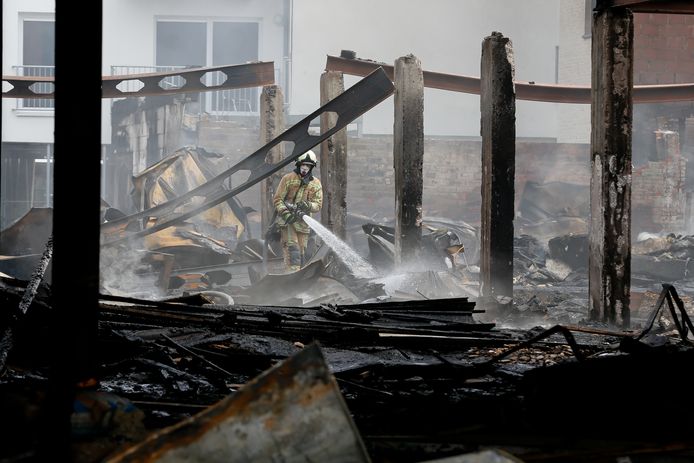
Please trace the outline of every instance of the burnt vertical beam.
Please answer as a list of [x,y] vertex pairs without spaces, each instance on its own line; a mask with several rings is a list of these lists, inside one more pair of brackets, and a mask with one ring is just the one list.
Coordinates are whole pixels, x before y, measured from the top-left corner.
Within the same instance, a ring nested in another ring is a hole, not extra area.
[[[321,213],[321,223],[342,239],[346,238],[346,205],[347,183],[347,138],[346,129],[342,129],[320,144],[320,177],[323,187],[324,198]],[[323,106],[344,92],[344,80],[342,72],[332,71],[326,71],[320,77],[320,104]],[[335,126],[337,119],[337,114],[333,112],[323,112],[320,117],[321,134]]]
[[[0,192],[2,192],[2,146],[4,138],[2,135],[3,134],[2,127],[2,117],[0,117]],[[0,31],[0,70],[2,70],[4,75],[4,48],[3,35]],[[0,25],[4,25],[3,18],[3,13],[4,7],[2,6],[2,2],[0,2]],[[0,193],[0,212],[2,209],[2,198]],[[2,107],[0,102],[0,112],[2,111]],[[0,222],[2,218],[0,215]]]
[[[280,86],[276,85],[263,86],[260,101],[260,144],[263,146],[278,136],[285,130],[284,109],[284,97]],[[273,216],[274,210],[272,199],[283,173],[279,172],[270,176],[261,182],[261,230],[265,231],[270,224]],[[272,165],[284,158],[285,152],[284,144],[280,143],[269,151],[265,161]]]
[[481,135],[482,139],[481,232],[480,275],[480,295],[485,296],[513,296],[514,177],[515,173],[515,107],[516,96],[513,82],[515,74],[514,56],[511,41],[498,32],[493,32],[491,36],[486,37],[482,44],[481,69]]
[[424,151],[423,140],[423,120],[424,98],[423,71],[419,60],[412,54],[396,59],[394,69],[394,144],[395,212],[395,265],[414,264],[420,254],[422,230],[423,158]]
[[598,9],[593,16],[592,51],[591,161],[591,222],[589,240],[589,285],[591,318],[618,325],[618,313],[623,327],[628,327],[630,322],[631,230],[632,119],[633,63],[633,43],[634,25],[632,12],[626,9]]
[[[99,292],[100,213],[102,68],[102,2],[94,2],[87,7],[76,2],[55,2],[55,71],[54,192],[52,282],[52,339],[47,342],[52,359],[47,400],[46,421],[39,450],[42,454],[40,460],[70,461],[70,423],[76,384],[95,375],[95,354]],[[93,52],[85,53],[74,52],[83,49],[85,36],[94,46]],[[78,146],[79,156],[74,155]],[[79,104],[75,103],[79,94]]]

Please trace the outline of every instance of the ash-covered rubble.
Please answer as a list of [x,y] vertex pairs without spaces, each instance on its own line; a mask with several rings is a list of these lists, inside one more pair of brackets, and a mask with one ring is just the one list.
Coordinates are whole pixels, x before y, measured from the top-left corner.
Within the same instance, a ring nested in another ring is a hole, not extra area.
[[[639,362],[657,365],[670,388],[683,388],[684,379],[669,370],[690,358],[690,323],[685,310],[662,310],[650,319],[647,315],[641,331],[620,331],[588,321],[585,240],[576,234],[554,237],[545,248],[537,238],[525,234],[516,238],[514,249],[514,297],[491,304],[477,303],[477,235],[474,227],[440,220],[426,228],[422,251],[427,257],[418,268],[395,271],[392,262],[392,231],[386,224],[362,223],[357,232],[367,243],[367,259],[377,270],[378,276],[365,278],[352,272],[330,248],[317,246],[310,262],[299,272],[284,274],[263,269],[263,241],[241,240],[230,256],[237,260],[197,268],[170,268],[165,272],[149,272],[151,277],[167,275],[169,286],[160,298],[139,298],[104,290],[100,299],[97,342],[89,351],[97,361],[84,389],[78,391],[74,445],[80,462],[98,461],[139,444],[147,434],[177,445],[178,441],[164,431],[234,397],[255,379],[317,342],[372,462],[417,462],[471,452],[490,446],[507,450],[527,460],[567,461],[566,454],[589,459],[594,453],[583,443],[609,434],[609,414],[620,413],[591,387],[606,377],[626,391],[625,400],[635,403],[654,383],[633,376]],[[2,456],[30,453],[39,437],[36,430],[49,385],[51,358],[33,339],[48,335],[57,310],[50,307],[50,287],[43,284],[26,316],[4,318],[0,322],[14,327],[17,341],[8,353],[8,362],[0,382],[3,417],[1,432],[13,441]],[[21,298],[23,282],[3,279],[2,293],[8,307],[15,307]],[[546,417],[562,406],[578,417],[558,431]],[[614,437],[604,444],[613,454],[626,455],[635,445]],[[655,451],[663,449],[637,426],[624,431]],[[249,285],[224,276],[232,266],[243,266]],[[183,290],[172,290],[172,278],[187,278]],[[103,420],[104,410],[118,410],[118,420]],[[597,419],[598,425],[588,429],[576,423]],[[575,444],[566,445],[565,433],[578,436]],[[666,403],[667,410],[677,409],[674,396]],[[662,410],[654,411],[646,419],[661,419]],[[675,434],[681,430],[665,427],[658,432]],[[679,308],[677,294],[669,292],[671,301]],[[157,263],[165,270],[166,257]],[[627,412],[631,423],[639,421]]]
[[[588,247],[588,234],[566,234],[549,239],[546,247],[542,246],[537,238],[525,235],[516,238],[514,242],[514,276],[517,283],[524,284],[571,286],[587,285]],[[660,283],[669,282],[688,290],[694,286],[694,268],[692,262],[694,255],[694,236],[690,235],[640,233],[632,245],[632,261],[631,272],[634,289],[658,290]]]
[[[685,312],[662,311],[642,333],[616,331],[584,322],[587,314],[585,287],[564,286],[560,294],[548,282],[547,264],[555,254],[570,265],[573,245],[553,246],[547,251],[532,237],[520,237],[516,242],[516,267],[524,266],[512,300],[481,306],[472,301],[476,282],[468,264],[459,265],[460,248],[452,260],[447,246],[430,247],[440,266],[414,272],[396,272],[370,279],[356,278],[333,252],[320,246],[313,259],[302,271],[289,274],[259,274],[248,288],[273,298],[284,297],[288,304],[245,304],[244,296],[252,300],[254,294],[234,288],[234,300],[218,303],[210,290],[153,300],[102,293],[99,310],[98,339],[91,352],[98,361],[89,380],[92,388],[79,391],[78,403],[115,407],[121,418],[106,426],[83,412],[75,414],[81,434],[74,439],[81,461],[92,462],[142,441],[143,435],[165,429],[235,395],[260,374],[318,342],[372,461],[421,461],[479,450],[482,444],[511,449],[521,458],[541,454],[546,461],[566,461],[555,455],[560,437],[536,410],[550,410],[558,399],[548,384],[562,384],[587,367],[588,374],[570,387],[606,374],[598,364],[595,374],[586,364],[603,359],[610,363],[610,374],[631,368],[629,357],[656,355],[688,346],[688,333],[683,333]],[[47,391],[51,359],[32,340],[37,333],[48,333],[56,310],[48,310],[50,287],[42,285],[33,305],[16,330],[18,340],[11,352],[0,387],[6,400],[2,405],[5,417],[21,414],[23,418],[2,430],[14,441],[7,455],[25,452],[35,444],[38,415],[22,409],[22,404],[45,405],[45,395],[29,391]],[[4,280],[3,292],[10,307],[20,300],[22,282]],[[609,443],[616,452],[625,451],[617,441]],[[546,443],[538,447],[535,440],[539,434]],[[553,286],[567,281],[554,276]],[[434,236],[452,236],[437,229]],[[570,450],[581,455],[581,445]],[[325,292],[330,281],[334,292]]]
[[645,233],[641,233],[637,241],[632,244],[632,272],[640,280],[651,280],[676,283],[680,286],[693,287],[694,265],[691,261],[694,256],[694,236],[690,235],[664,234],[657,235]]
[[[416,462],[475,451],[488,447],[505,449],[528,462],[541,456],[544,461],[566,461],[567,453],[590,458],[590,448],[579,443],[602,435],[604,445],[617,454],[628,454],[631,445],[618,438],[607,438],[609,418],[615,407],[587,385],[609,378],[624,386],[625,400],[638,402],[656,380],[638,377],[634,364],[656,364],[663,375],[658,377],[659,386],[680,391],[686,383],[675,366],[691,357],[688,338],[678,330],[665,331],[657,321],[641,333],[583,326],[513,329],[482,321],[484,316],[473,301],[463,298],[304,307],[217,305],[200,295],[155,302],[102,294],[99,312],[97,343],[90,349],[96,361],[90,389],[80,389],[79,404],[113,404],[123,415],[114,422],[87,419],[84,411],[76,413],[81,434],[74,436],[75,450],[83,461],[96,461],[141,442],[143,434],[157,433],[241,392],[250,381],[317,341],[372,462]],[[32,340],[37,334],[48,330],[57,310],[48,308],[50,288],[43,285],[27,315],[33,318],[17,332],[21,340],[11,352],[0,382],[3,433],[13,444],[2,449],[3,456],[31,452],[50,377],[50,355]],[[645,412],[647,419],[672,415],[678,395],[667,395],[663,408],[619,410],[631,418],[621,431],[658,449],[635,418]],[[547,416],[556,407],[561,396],[563,406],[578,418],[564,422],[560,431]],[[19,302],[21,283],[3,280],[2,293],[8,305]],[[538,308],[552,301],[539,298],[525,302]],[[578,425],[589,418],[595,419],[597,428]],[[566,432],[578,437],[575,444],[566,444]],[[685,323],[682,312],[675,312],[680,327]],[[666,424],[659,432],[666,434],[676,431]],[[672,316],[664,304],[658,316]]]
[[[514,256],[514,276],[518,284],[557,285],[587,285],[589,214],[588,202],[589,194],[587,185],[577,185],[560,182],[537,183],[528,181],[523,188],[514,227],[517,233]],[[692,282],[693,269],[691,259],[694,254],[694,236],[666,232],[650,233],[644,232],[634,234],[631,245],[631,265],[632,285],[636,291],[651,290],[658,291],[661,282],[673,283],[686,290],[694,289]]]

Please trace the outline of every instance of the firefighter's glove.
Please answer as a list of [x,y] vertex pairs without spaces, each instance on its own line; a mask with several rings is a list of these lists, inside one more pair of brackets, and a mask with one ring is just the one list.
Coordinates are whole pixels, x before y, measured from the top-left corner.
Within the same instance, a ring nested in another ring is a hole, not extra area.
[[304,214],[309,213],[311,209],[310,205],[307,201],[303,200],[299,201],[296,205],[298,211],[304,213]]
[[287,211],[286,211],[281,214],[282,218],[286,225],[287,224],[291,224],[295,222],[296,220],[296,216],[293,212]]

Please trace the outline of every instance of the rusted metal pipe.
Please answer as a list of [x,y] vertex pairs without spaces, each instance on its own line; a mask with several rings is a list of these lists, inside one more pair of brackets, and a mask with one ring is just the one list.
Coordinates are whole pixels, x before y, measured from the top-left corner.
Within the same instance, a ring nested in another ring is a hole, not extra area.
[[[517,100],[521,100],[558,103],[591,104],[591,86],[539,84],[530,82],[514,81]],[[684,84],[650,85],[640,85],[634,86],[633,103],[654,103],[694,101],[694,82]],[[428,71],[423,71],[425,87],[471,94],[480,94],[480,77],[450,74]],[[340,71],[348,75],[364,76],[381,66],[390,79],[393,80],[393,66],[366,59],[350,59],[328,55],[325,70],[330,71]]]

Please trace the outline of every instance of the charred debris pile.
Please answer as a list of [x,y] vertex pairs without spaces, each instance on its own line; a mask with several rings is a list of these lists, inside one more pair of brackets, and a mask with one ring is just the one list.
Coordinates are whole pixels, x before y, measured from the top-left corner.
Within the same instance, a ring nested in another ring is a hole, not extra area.
[[[357,282],[327,263],[328,253],[295,275],[266,275],[256,283],[267,290],[285,278],[316,279],[342,282],[345,288],[367,287],[373,298],[357,303],[247,304],[202,291],[153,300],[102,293],[99,306],[97,342],[88,351],[94,362],[93,373],[78,386],[72,420],[75,461],[137,461],[157,448],[170,449],[172,461],[184,454],[198,461],[217,461],[209,455],[234,455],[245,451],[249,462],[291,457],[293,452],[320,460],[329,455],[354,455],[353,461],[428,461],[451,456],[497,458],[484,461],[614,461],[615,456],[680,454],[694,448],[690,426],[678,419],[680,401],[687,396],[687,367],[693,356],[690,337],[694,327],[674,286],[666,284],[639,331],[615,331],[573,318],[547,328],[511,329],[494,322],[513,312],[543,312],[544,323],[553,321],[546,292],[518,305],[463,296],[427,298],[446,286],[439,276],[452,270],[412,273],[385,296],[386,282]],[[0,327],[12,331],[12,343],[1,343],[3,366],[0,378],[2,457],[11,461],[31,461],[41,427],[51,372],[50,342],[60,342],[60,334],[51,331],[59,311],[50,304],[50,285],[38,284],[27,302],[27,281],[3,277],[0,290],[4,308]],[[381,237],[377,246],[387,261],[388,226],[368,225],[366,234]]]
[[[87,348],[95,366],[77,389],[72,424],[75,461],[134,461],[162,446],[208,462],[210,448],[225,455],[247,452],[265,460],[291,457],[288,448],[323,461],[328,454],[353,455],[352,461],[419,462],[468,454],[494,461],[613,461],[615,457],[692,451],[691,427],[676,417],[686,386],[687,365],[692,356],[688,298],[680,297],[672,284],[687,287],[691,236],[648,236],[634,244],[634,253],[648,263],[634,270],[642,287],[633,331],[619,331],[587,321],[587,241],[581,217],[566,218],[550,211],[534,217],[540,202],[521,202],[521,234],[514,239],[514,298],[488,299],[478,296],[479,240],[477,227],[443,218],[424,219],[420,266],[396,272],[392,221],[349,215],[347,241],[377,269],[378,278],[356,276],[334,252],[316,240],[311,245],[311,259],[300,272],[282,274],[278,248],[250,235],[250,210],[237,202],[224,203],[225,211],[208,213],[202,223],[183,222],[128,246],[104,246],[97,343]],[[50,209],[34,209],[2,233],[0,296],[3,300],[0,348],[0,434],[6,438],[0,454],[7,461],[32,461],[44,417],[52,363],[50,343],[62,341],[52,328],[60,310],[50,306]],[[156,207],[153,198],[177,194],[173,184],[187,190],[196,184],[184,174],[217,159],[216,155],[189,147],[142,175],[154,176],[134,190],[144,208]],[[104,224],[125,215],[103,203]],[[555,236],[540,235],[542,221],[555,221]],[[221,416],[228,425],[211,427]],[[673,275],[664,277],[656,262]]]
[[[614,457],[692,452],[691,427],[676,418],[681,399],[687,395],[687,366],[692,356],[688,298],[679,296],[673,285],[686,286],[691,236],[648,236],[634,244],[634,253],[649,262],[635,271],[643,287],[633,331],[619,331],[587,321],[587,242],[581,217],[568,219],[547,211],[536,217],[539,201],[521,203],[521,234],[514,239],[514,298],[489,299],[478,296],[479,230],[468,224],[440,218],[424,219],[420,266],[396,272],[392,221],[349,215],[348,242],[376,268],[379,277],[365,278],[354,274],[331,249],[314,240],[309,263],[299,272],[282,274],[280,254],[274,244],[249,236],[249,209],[236,202],[222,204],[230,209],[206,215],[204,223],[183,222],[128,246],[104,246],[97,342],[88,348],[94,370],[78,387],[72,421],[75,461],[136,461],[161,446],[198,460],[213,461],[208,452],[229,455],[244,452],[261,460],[290,459],[290,449],[321,462],[328,455],[353,455],[349,461],[422,462],[451,456],[489,458],[481,461],[614,461]],[[50,306],[50,209],[34,209],[2,233],[0,296],[3,300],[0,349],[0,434],[6,438],[0,454],[7,461],[32,461],[44,417],[52,363],[50,344],[61,339],[52,328],[60,310]],[[144,208],[155,207],[152,198],[177,194],[172,185],[195,186],[184,174],[215,160],[216,155],[188,147],[144,174],[154,176],[134,190]],[[559,222],[553,237],[538,234],[543,221]],[[125,215],[103,203],[104,224]],[[665,279],[654,262],[667,267],[674,277]]]

